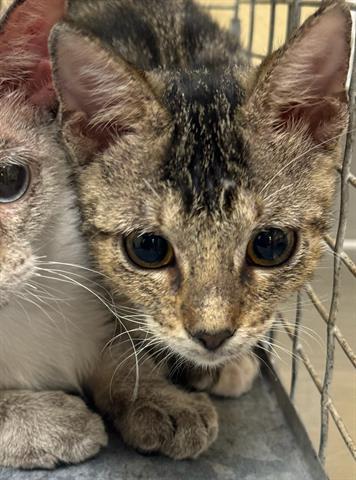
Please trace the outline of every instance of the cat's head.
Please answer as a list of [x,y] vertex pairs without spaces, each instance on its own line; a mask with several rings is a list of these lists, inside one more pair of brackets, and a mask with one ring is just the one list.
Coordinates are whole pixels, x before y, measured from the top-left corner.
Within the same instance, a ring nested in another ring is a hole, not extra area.
[[146,315],[142,325],[153,335],[152,343],[164,346],[201,365],[214,365],[240,354],[256,343],[271,325],[271,316],[278,303],[300,288],[311,275],[320,256],[322,237],[327,228],[335,181],[335,167],[339,159],[339,139],[347,125],[348,113],[345,87],[350,51],[351,17],[343,2],[327,3],[308,20],[287,44],[271,56],[255,71],[248,74],[230,67],[223,71],[161,72],[142,73],[107,51],[95,40],[83,35],[67,24],[57,26],[52,37],[55,79],[62,105],[63,133],[76,164],[82,208],[96,263],[120,298],[128,300]]
[[34,255],[40,255],[40,246],[51,229],[49,222],[56,210],[56,204],[62,189],[60,183],[64,182],[65,172],[65,156],[56,139],[55,112],[57,105],[56,97],[52,84],[48,48],[48,36],[53,24],[63,16],[65,9],[65,0],[16,0],[3,15],[0,26],[0,233],[0,307],[7,303],[12,294],[22,288],[33,271]]

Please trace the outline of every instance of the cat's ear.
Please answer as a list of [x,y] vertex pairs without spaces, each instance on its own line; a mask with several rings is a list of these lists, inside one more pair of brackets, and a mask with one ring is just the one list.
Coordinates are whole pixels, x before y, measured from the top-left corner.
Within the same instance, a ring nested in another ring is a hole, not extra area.
[[299,129],[309,135],[316,144],[327,143],[341,134],[347,124],[347,96],[345,86],[348,72],[351,46],[352,22],[350,12],[345,3],[341,1],[336,0],[329,2],[324,2],[321,8],[305,22],[286,45],[271,56],[260,66],[252,100],[256,103],[260,113],[275,131],[283,133],[291,129]]
[[4,14],[0,24],[0,95],[9,92],[18,92],[25,96],[26,101],[33,105],[48,108],[52,107],[56,99],[51,78],[51,71],[48,47],[48,38],[53,25],[65,15],[67,8],[66,0],[15,0]]
[[148,83],[140,73],[122,59],[114,56],[97,41],[83,34],[67,23],[61,23],[54,28],[50,41],[53,64],[53,77],[60,101],[62,113],[62,126],[65,139],[74,153],[75,159],[81,163],[87,162],[95,155],[110,147],[113,142],[119,140],[128,135],[139,135],[147,124],[148,112],[154,110],[154,106],[157,102]]

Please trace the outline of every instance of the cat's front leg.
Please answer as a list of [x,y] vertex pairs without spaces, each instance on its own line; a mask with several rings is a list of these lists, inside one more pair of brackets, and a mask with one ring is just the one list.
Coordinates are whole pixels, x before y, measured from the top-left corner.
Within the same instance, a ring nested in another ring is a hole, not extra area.
[[157,371],[156,366],[151,360],[145,361],[140,370],[138,388],[135,396],[136,375],[134,369],[127,365],[123,371],[116,371],[113,363],[100,368],[93,384],[94,397],[98,407],[106,414],[110,416],[114,424],[127,444],[142,452],[149,453],[158,452],[174,459],[196,458],[210,446],[217,437],[218,429],[218,418],[216,410],[207,395],[202,393],[189,393],[178,388],[168,381],[162,372]]
[[258,360],[252,355],[244,355],[241,359],[230,362],[219,369],[211,372],[192,371],[192,374],[188,378],[188,385],[199,391],[204,391],[217,396],[224,397],[237,398],[251,390],[253,384],[259,373],[260,368]]
[[108,443],[104,425],[100,417],[89,410],[80,398],[60,392],[3,391],[0,394],[0,466],[29,469],[39,468],[52,469],[59,463],[74,464],[84,461],[97,454],[100,449]]

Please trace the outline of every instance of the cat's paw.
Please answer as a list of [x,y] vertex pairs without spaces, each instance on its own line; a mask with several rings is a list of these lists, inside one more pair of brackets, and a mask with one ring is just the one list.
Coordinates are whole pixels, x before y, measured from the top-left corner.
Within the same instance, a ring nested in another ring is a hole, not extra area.
[[218,380],[212,387],[210,391],[212,394],[223,397],[232,397],[236,398],[250,391],[257,376],[258,376],[260,368],[258,360],[254,357],[250,355],[246,355],[237,362],[230,363],[224,366],[221,371]]
[[218,430],[218,415],[213,405],[205,394],[197,393],[190,394],[168,388],[155,393],[151,398],[142,398],[132,403],[121,418],[118,426],[125,442],[142,452],[149,453],[158,452],[178,460],[198,457],[203,452],[213,443],[217,436]]
[[91,412],[80,398],[68,395],[61,392],[42,392],[38,393],[28,392],[19,393],[7,392],[0,403],[0,420],[0,464],[8,467],[28,469],[53,469],[59,464],[76,464],[84,461],[96,455],[102,447],[107,446],[107,437],[102,419],[97,415]]

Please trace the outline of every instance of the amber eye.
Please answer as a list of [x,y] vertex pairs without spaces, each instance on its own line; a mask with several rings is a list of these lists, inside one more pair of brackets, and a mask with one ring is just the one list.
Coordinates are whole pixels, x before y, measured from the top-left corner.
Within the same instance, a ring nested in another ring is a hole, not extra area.
[[134,233],[125,238],[125,247],[128,255],[132,262],[143,268],[150,269],[157,269],[171,265],[174,261],[174,253],[173,248],[169,242],[161,236],[151,233],[142,234]]
[[30,173],[28,168],[21,165],[12,164],[10,165],[0,166],[0,203],[6,204],[15,202],[24,196],[28,188],[30,181]]
[[269,228],[257,232],[250,241],[247,250],[247,258],[249,263],[253,265],[266,268],[279,266],[286,262],[292,255],[295,249],[297,239],[296,234],[293,230],[274,228]]

